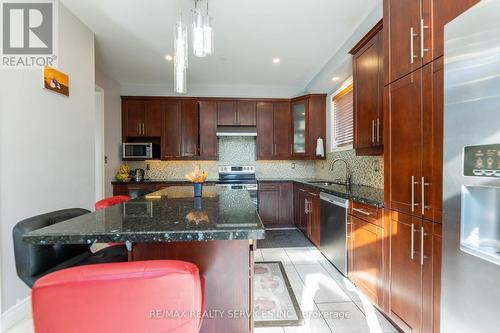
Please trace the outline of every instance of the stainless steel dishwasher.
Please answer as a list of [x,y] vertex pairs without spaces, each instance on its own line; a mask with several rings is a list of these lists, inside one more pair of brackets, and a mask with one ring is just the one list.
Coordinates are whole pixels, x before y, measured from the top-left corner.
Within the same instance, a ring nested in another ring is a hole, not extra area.
[[320,241],[320,250],[323,254],[342,274],[347,275],[347,212],[349,205],[349,200],[345,199],[326,193],[321,192],[320,196],[321,200],[321,218]]

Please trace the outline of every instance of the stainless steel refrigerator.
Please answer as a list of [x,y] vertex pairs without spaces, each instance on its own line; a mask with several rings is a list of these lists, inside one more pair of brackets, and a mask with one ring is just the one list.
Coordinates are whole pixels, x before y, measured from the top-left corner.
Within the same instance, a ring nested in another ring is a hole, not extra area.
[[500,0],[483,0],[446,26],[445,31],[444,173],[443,202],[443,255],[441,311],[441,333],[500,332]]

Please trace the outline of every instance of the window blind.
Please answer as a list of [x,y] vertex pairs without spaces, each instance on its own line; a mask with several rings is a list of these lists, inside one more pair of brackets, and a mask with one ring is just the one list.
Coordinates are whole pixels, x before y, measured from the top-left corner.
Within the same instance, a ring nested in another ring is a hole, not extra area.
[[353,98],[352,85],[333,97],[333,125],[335,145],[340,146],[353,142]]

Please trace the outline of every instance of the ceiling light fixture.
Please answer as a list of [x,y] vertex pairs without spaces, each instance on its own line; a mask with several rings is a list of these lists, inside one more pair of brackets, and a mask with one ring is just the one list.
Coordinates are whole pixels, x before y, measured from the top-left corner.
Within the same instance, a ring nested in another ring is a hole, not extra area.
[[193,50],[193,54],[198,57],[205,57],[206,55],[204,47],[204,31],[203,27],[204,23],[204,19],[202,14],[198,7],[198,2],[201,0],[194,0],[195,7],[192,13],[192,20]]
[[203,35],[204,53],[207,55],[211,55],[214,51],[214,40],[212,24],[212,18],[209,14],[209,1],[207,0],[206,3],[206,14],[203,19]]
[[173,60],[173,56],[172,56],[168,54],[165,56],[165,59],[168,61],[172,61]]
[[187,29],[185,25],[182,21],[182,13],[183,12],[179,11],[179,19],[176,24],[175,28],[174,41],[175,58],[174,59],[174,75],[175,93],[186,93],[187,80],[186,77],[186,70],[188,66],[188,50]]
[[274,64],[276,64],[280,63],[280,58],[274,58],[273,61]]
[[338,81],[341,79],[337,76],[336,76],[332,78],[332,81]]

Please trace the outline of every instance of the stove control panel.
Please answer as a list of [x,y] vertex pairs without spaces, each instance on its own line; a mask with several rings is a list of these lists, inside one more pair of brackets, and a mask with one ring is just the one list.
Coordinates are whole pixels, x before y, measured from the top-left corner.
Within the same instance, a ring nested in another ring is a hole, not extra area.
[[463,176],[477,177],[496,178],[500,179],[500,144],[490,144],[492,145],[464,146]]
[[218,170],[220,174],[221,173],[255,173],[255,166],[219,166]]

